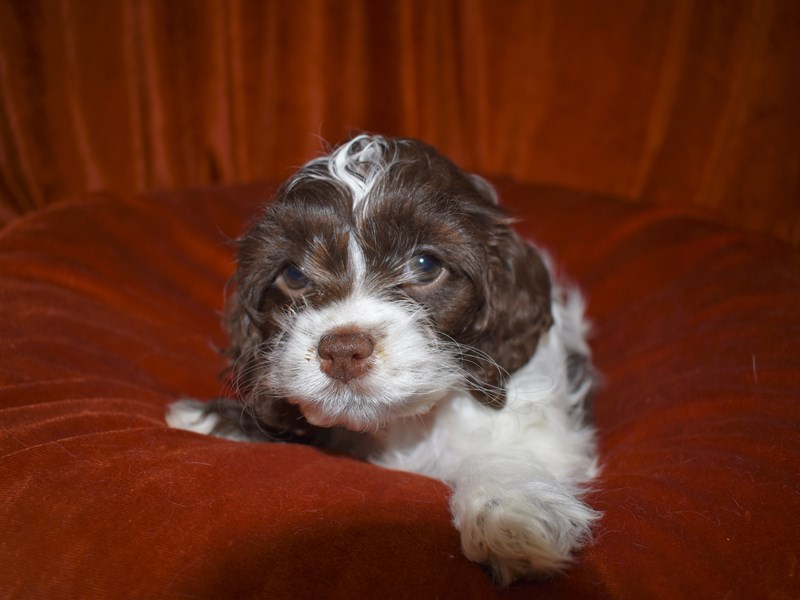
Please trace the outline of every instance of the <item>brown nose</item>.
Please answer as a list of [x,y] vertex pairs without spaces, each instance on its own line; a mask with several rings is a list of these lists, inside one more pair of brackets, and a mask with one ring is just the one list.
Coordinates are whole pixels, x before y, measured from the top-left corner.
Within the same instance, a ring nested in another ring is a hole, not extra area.
[[372,354],[374,349],[374,341],[370,336],[364,333],[338,333],[322,336],[318,346],[318,354],[321,360],[320,369],[330,377],[345,382],[361,377],[369,370],[370,366],[368,359]]

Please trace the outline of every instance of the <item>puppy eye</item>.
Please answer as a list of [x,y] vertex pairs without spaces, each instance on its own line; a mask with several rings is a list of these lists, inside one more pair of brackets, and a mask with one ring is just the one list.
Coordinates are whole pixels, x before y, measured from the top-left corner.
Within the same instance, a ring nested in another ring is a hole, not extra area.
[[429,254],[416,255],[407,265],[406,270],[406,283],[413,285],[424,285],[432,283],[438,279],[443,271],[443,267],[440,260]]
[[287,290],[295,292],[302,290],[309,286],[310,282],[309,280],[300,269],[293,265],[287,265],[281,273],[280,281]]

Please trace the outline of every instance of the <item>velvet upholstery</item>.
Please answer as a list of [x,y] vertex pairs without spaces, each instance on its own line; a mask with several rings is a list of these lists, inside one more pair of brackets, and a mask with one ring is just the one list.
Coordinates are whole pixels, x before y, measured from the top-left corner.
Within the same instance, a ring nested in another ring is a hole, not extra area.
[[528,182],[545,182],[659,204],[688,204],[718,211],[720,219],[800,244],[800,76],[800,4],[795,0],[609,0],[569,1],[451,0],[1,0],[0,5],[0,204],[8,217],[86,190],[149,190],[287,177],[287,167],[300,164],[319,150],[318,136],[335,143],[355,129],[423,138],[469,169]]
[[98,196],[58,205],[17,220],[0,234],[0,357],[0,449],[0,589],[12,597],[370,597],[378,591],[403,597],[796,597],[800,502],[797,485],[800,370],[800,256],[782,243],[722,228],[680,209],[637,207],[615,199],[506,182],[499,187],[525,234],[542,242],[586,291],[594,327],[593,346],[604,381],[595,403],[604,468],[591,502],[605,513],[594,542],[563,577],[498,592],[481,569],[460,556],[457,532],[450,526],[445,485],[420,476],[390,471],[307,447],[230,442],[166,428],[163,419],[166,403],[183,396],[211,398],[223,390],[217,376],[224,363],[215,349],[224,343],[218,318],[223,286],[233,267],[231,239],[270,192],[270,185],[129,197]]
[[[0,420],[0,597],[277,598],[361,597],[456,598],[800,598],[800,166],[800,4],[793,0],[532,2],[485,0],[291,0],[0,0]],[[494,178],[521,231],[543,243],[588,296],[595,358],[604,380],[594,402],[604,469],[589,500],[604,513],[593,542],[562,577],[498,591],[481,568],[461,557],[444,484],[302,446],[234,443],[165,428],[164,408],[178,397],[210,398],[223,393],[220,314],[225,283],[233,269],[233,241],[281,179],[319,151],[318,135],[335,142],[354,129],[421,137],[464,165]]]

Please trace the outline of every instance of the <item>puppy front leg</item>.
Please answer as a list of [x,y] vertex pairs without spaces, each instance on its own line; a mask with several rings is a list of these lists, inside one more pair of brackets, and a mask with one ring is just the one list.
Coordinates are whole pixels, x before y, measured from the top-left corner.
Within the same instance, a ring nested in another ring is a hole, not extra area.
[[186,399],[175,402],[169,405],[165,419],[170,427],[237,441],[264,441],[265,435],[256,420],[235,400],[226,398],[220,398],[212,401],[202,401]]
[[463,552],[470,560],[491,566],[498,581],[504,585],[525,577],[543,578],[560,570],[571,560],[571,553],[589,541],[592,523],[601,516],[578,498],[580,488],[577,483],[558,479],[538,464],[531,455],[510,453],[468,457],[464,460],[454,477],[451,508],[455,525],[460,532]]
[[307,423],[296,407],[285,402],[274,402],[263,406],[257,416],[246,410],[236,399],[220,398],[211,401],[181,400],[173,403],[167,408],[166,421],[170,427],[235,441],[294,443],[337,449],[363,459],[374,450],[361,435],[335,428],[318,428]]

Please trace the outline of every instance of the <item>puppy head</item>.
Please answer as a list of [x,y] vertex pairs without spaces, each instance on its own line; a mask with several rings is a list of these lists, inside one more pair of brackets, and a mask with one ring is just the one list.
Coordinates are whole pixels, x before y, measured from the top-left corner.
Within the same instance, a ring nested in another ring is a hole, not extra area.
[[415,140],[359,136],[322,158],[307,163],[279,189],[274,200],[241,241],[235,286],[227,311],[233,371],[245,404],[260,418],[276,426],[295,427],[297,423],[275,422],[302,416],[314,426],[341,426],[356,430],[376,428],[394,418],[422,413],[455,389],[469,389],[479,401],[498,407],[504,405],[504,379],[533,355],[539,338],[551,325],[549,277],[537,252],[514,233],[488,182],[465,173],[428,146]]

